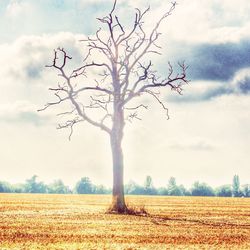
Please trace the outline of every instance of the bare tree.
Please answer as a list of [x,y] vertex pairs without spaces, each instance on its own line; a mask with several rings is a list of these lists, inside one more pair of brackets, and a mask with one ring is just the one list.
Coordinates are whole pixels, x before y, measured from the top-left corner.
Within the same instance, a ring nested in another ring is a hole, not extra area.
[[85,121],[107,133],[110,139],[113,165],[113,199],[111,207],[111,211],[119,213],[126,213],[128,211],[124,198],[123,175],[124,170],[122,144],[125,122],[135,119],[139,119],[138,112],[142,109],[148,108],[143,102],[142,96],[147,95],[160,104],[161,108],[165,109],[168,115],[168,110],[160,98],[160,88],[168,87],[181,95],[182,85],[188,82],[186,78],[186,65],[179,63],[179,73],[175,73],[172,65],[168,62],[167,71],[167,77],[161,78],[153,68],[153,64],[149,58],[153,54],[160,54],[161,47],[156,43],[160,35],[159,27],[165,19],[171,15],[176,6],[176,2],[172,2],[170,8],[158,20],[150,31],[146,31],[144,22],[151,8],[147,8],[144,12],[135,8],[135,15],[132,26],[126,29],[116,14],[117,0],[114,0],[112,9],[108,15],[102,18],[97,18],[104,28],[99,28],[93,36],[80,41],[86,44],[87,51],[81,66],[69,72],[67,63],[72,59],[63,48],[59,48],[54,51],[54,55],[53,64],[46,66],[56,70],[63,81],[57,87],[48,89],[53,92],[57,99],[56,101],[47,103],[42,110],[44,110],[51,106],[57,105],[67,102],[72,110],[59,114],[70,117],[65,123],[57,125],[59,129],[64,128],[70,128],[70,137],[75,124]]

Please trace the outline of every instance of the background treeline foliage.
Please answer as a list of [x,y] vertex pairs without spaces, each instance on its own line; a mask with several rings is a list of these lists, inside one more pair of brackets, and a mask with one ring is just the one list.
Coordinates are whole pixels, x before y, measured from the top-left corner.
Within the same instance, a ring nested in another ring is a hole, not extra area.
[[[208,196],[231,197],[250,197],[250,184],[240,185],[240,180],[238,175],[234,175],[232,183],[233,184],[223,185],[216,188],[213,188],[205,183],[195,182],[190,189],[186,189],[183,185],[178,185],[175,178],[171,177],[168,181],[165,187],[156,188],[153,183],[152,176],[147,176],[143,185],[139,185],[133,181],[129,181],[125,186],[125,194],[138,195],[157,195],[180,196]],[[63,183],[63,181],[59,179],[49,184],[45,184],[44,182],[38,181],[38,177],[35,175],[22,184],[11,184],[0,180],[0,193],[40,193],[63,194],[69,194],[73,193],[78,194],[111,194],[111,189],[106,187],[102,185],[94,185],[88,177],[83,177],[78,181],[73,189],[71,189]]]

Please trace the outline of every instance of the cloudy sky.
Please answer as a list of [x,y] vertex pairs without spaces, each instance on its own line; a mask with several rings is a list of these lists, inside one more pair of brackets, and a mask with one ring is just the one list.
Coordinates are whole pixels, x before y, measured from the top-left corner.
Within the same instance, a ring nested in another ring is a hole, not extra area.
[[[125,159],[125,181],[132,179],[142,184],[146,175],[151,175],[156,186],[165,186],[170,176],[176,177],[177,183],[189,186],[197,179],[213,186],[230,183],[234,174],[239,174],[242,184],[250,183],[250,39],[250,0],[229,1],[225,0],[179,0],[177,8],[161,27],[162,36],[160,42],[162,49],[162,56],[153,58],[155,66],[162,75],[167,74],[167,63],[169,59],[173,64],[184,60],[189,65],[188,78],[192,81],[184,90],[182,97],[168,90],[163,96],[170,113],[169,121],[159,107],[153,104],[150,109],[142,114],[143,121],[137,121],[127,124],[123,143]],[[104,16],[110,9],[113,1],[105,0],[0,0],[0,7],[0,121],[0,179],[14,183],[21,182],[35,174],[43,181],[48,183],[55,179],[61,178],[65,183],[72,186],[80,177],[87,176],[94,182],[111,186],[112,172],[109,140],[103,132],[84,123],[76,127],[70,142],[68,139],[69,131],[56,129],[58,121],[58,109],[54,108],[41,113],[37,112],[46,102],[53,99],[47,88],[55,85],[59,80],[54,72],[44,66],[52,61],[53,49],[59,46],[64,47],[73,57],[75,65],[79,65],[83,54],[86,50],[79,40],[94,33],[100,25],[95,18]],[[149,29],[155,19],[169,8],[169,1],[155,0],[118,0],[118,7],[121,18],[127,25],[132,24],[129,18],[133,16],[135,7],[145,8],[151,4],[151,12],[146,23]]]

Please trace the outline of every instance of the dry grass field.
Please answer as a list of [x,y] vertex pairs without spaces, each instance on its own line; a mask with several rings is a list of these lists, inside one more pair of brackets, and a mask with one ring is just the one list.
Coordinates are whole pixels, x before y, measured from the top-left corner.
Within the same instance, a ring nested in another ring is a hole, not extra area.
[[88,195],[66,195],[10,194],[0,194],[0,249],[92,249],[125,249],[129,250],[136,249],[150,249],[154,250],[175,249],[250,249],[250,199],[237,198],[205,198],[183,197],[129,196],[126,201],[132,206],[140,206],[144,205],[149,214],[148,216],[133,216],[105,214],[111,198],[110,196]]

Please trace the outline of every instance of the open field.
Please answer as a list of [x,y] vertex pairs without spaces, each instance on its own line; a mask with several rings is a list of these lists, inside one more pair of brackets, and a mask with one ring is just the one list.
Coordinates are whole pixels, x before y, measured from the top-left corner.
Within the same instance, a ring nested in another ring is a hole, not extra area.
[[104,214],[111,199],[111,196],[85,195],[74,195],[0,194],[0,249],[112,249],[160,249],[250,249],[250,199],[222,198],[167,197],[133,196],[126,197],[129,204],[139,206],[144,205],[150,216],[132,216]]

